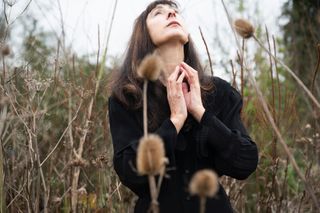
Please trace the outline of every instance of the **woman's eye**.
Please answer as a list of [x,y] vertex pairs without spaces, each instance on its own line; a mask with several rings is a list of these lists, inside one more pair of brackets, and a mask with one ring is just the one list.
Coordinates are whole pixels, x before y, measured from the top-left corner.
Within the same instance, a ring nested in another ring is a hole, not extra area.
[[155,16],[161,14],[161,12],[160,11],[156,11],[158,12],[155,12],[154,16],[155,14]]

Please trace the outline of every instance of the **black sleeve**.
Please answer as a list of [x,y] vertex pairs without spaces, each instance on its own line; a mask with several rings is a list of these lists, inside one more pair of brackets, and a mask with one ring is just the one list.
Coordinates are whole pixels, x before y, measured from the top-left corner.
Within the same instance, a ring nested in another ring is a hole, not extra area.
[[219,114],[220,120],[217,116],[209,107],[205,112],[200,122],[201,130],[201,138],[200,142],[203,150],[209,149],[214,151],[211,152],[207,152],[206,155],[213,155],[214,163],[215,168],[220,175],[227,175],[240,180],[246,179],[249,175],[255,171],[258,161],[258,152],[257,147],[248,134],[240,118],[240,114],[242,107],[242,100],[240,94],[228,84],[224,88],[227,92],[223,94],[223,99],[217,100],[223,102],[223,108]]
[[[139,196],[146,194],[149,194],[148,181],[146,176],[139,176],[136,171],[136,153],[139,141],[139,140],[143,135],[143,130],[142,125],[135,117],[136,111],[128,110],[114,98],[110,96],[109,101],[109,120],[113,146],[114,150],[114,156],[113,158],[114,168],[122,183],[129,188]],[[166,119],[155,133],[159,135],[164,141],[166,156],[169,160],[169,167],[174,166],[175,162],[174,155],[174,146],[176,142],[177,134],[175,126],[170,119]]]

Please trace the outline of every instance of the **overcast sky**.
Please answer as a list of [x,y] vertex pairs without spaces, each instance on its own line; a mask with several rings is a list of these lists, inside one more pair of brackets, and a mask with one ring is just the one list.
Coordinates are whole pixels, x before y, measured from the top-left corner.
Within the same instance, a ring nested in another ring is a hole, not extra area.
[[[100,29],[100,38],[102,46],[105,44],[107,32],[110,26],[112,11],[116,0],[32,0],[27,11],[23,14],[35,16],[39,20],[41,28],[46,31],[54,31],[56,35],[61,36],[61,24],[63,19],[67,45],[71,45],[73,50],[81,55],[86,54],[93,54],[97,52],[98,46],[98,25]],[[222,5],[221,0],[178,0],[182,10],[182,14],[186,20],[189,30],[195,42],[201,56],[206,57],[206,52],[197,27],[201,27],[215,61],[221,60],[221,55],[217,49],[217,39],[222,41],[222,45],[230,55],[234,54],[234,39],[232,34]],[[152,0],[118,0],[118,3],[108,50],[109,55],[116,55],[121,56],[125,50],[129,37],[131,33],[134,20],[145,8]],[[279,34],[278,19],[281,12],[281,8],[285,0],[244,0],[244,11],[240,14],[235,7],[241,2],[237,0],[225,0],[233,17],[235,18],[244,17],[255,23],[267,25],[271,34]],[[29,0],[6,0],[15,3],[13,7],[7,9],[7,13],[10,21],[14,20],[17,15],[20,14],[24,7],[28,4]]]

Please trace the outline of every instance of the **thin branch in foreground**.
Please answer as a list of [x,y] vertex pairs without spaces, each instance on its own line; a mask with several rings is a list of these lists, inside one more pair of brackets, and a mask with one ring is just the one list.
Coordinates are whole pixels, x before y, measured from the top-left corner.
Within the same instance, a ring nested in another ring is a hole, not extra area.
[[201,36],[201,37],[204,43],[208,57],[209,63],[210,64],[211,76],[214,76],[213,67],[211,58],[209,50],[205,39],[200,26],[199,25],[199,29]]

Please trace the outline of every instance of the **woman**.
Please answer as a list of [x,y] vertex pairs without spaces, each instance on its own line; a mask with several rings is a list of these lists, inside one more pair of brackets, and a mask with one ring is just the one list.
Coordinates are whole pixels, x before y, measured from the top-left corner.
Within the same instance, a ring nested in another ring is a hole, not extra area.
[[[150,204],[150,198],[147,177],[137,175],[135,168],[136,153],[139,140],[143,135],[142,106],[142,89],[143,81],[137,75],[136,71],[139,63],[146,55],[156,51],[163,61],[164,65],[162,79],[148,85],[148,105],[149,131],[158,134],[164,140],[166,156],[170,160],[167,169],[167,175],[162,184],[158,200],[161,212],[198,212],[199,206],[199,199],[195,196],[191,196],[187,190],[190,179],[195,172],[204,168],[210,168],[217,172],[220,176],[227,175],[240,180],[246,179],[256,168],[258,160],[258,153],[256,145],[251,139],[241,121],[240,116],[242,105],[242,100],[239,94],[230,84],[219,78],[205,76],[192,42],[176,4],[172,1],[153,1],[136,20],[127,52],[123,63],[117,76],[113,78],[112,87],[112,94],[109,100],[109,118],[114,150],[114,167],[122,183],[133,191],[139,198],[135,207],[135,212],[147,212]],[[206,202],[206,212],[232,212],[232,208],[224,189],[220,187],[218,195]]]

